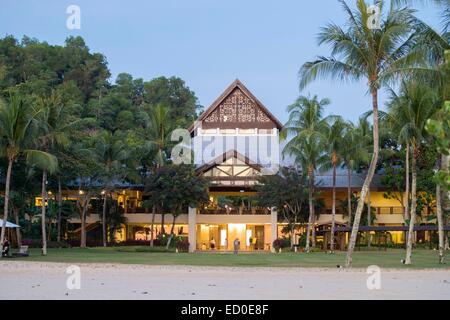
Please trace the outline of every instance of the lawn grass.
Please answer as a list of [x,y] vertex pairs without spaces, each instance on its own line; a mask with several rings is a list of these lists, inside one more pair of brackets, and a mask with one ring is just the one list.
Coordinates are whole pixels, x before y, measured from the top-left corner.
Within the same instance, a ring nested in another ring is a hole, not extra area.
[[[237,255],[229,254],[205,253],[197,253],[193,254],[168,252],[154,252],[142,247],[113,247],[109,248],[88,248],[84,249],[78,248],[48,249],[48,256],[42,256],[39,249],[30,249],[30,257],[14,259],[18,261],[32,261],[74,263],[109,263],[155,265],[177,265],[210,266],[261,267],[277,267],[334,268],[338,265],[343,265],[345,261],[345,252],[339,252],[333,255],[322,252],[314,252],[309,254],[288,252],[275,254],[269,253],[241,253]],[[438,268],[445,268],[450,269],[450,265],[441,265],[437,263],[438,259],[436,251],[421,249],[413,250],[413,265],[409,266],[404,265],[399,261],[404,258],[405,250],[397,249],[391,249],[387,251],[358,251],[354,253],[353,262],[353,268],[365,268],[372,264],[384,268],[413,269]]]

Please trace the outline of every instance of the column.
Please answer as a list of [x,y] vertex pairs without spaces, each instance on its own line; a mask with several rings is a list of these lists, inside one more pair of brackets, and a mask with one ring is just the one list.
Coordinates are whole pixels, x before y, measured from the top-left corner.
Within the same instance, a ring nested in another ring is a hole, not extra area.
[[196,222],[197,208],[193,208],[189,207],[188,216],[188,234],[189,248],[189,252],[191,253],[195,252],[196,248]]
[[271,252],[275,252],[274,248],[273,247],[273,243],[277,238],[277,233],[278,229],[277,226],[278,222],[278,218],[277,211],[275,207],[274,207],[272,208],[271,209],[271,245],[270,243]]

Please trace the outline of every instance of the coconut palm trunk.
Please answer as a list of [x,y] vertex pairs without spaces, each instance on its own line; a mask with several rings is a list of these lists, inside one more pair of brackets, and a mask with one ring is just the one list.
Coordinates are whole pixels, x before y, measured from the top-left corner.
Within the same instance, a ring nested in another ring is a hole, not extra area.
[[[369,187],[372,181],[375,171],[378,159],[379,149],[379,128],[378,105],[378,91],[375,87],[372,90],[373,114],[373,153],[371,162],[362,188],[361,193],[353,222],[353,226],[350,238],[346,259],[346,267],[351,267],[352,263],[352,256],[355,246],[357,238],[362,212],[364,208],[364,202],[368,192]],[[372,85],[375,85],[376,79],[373,79]]]
[[347,170],[348,183],[347,190],[347,207],[348,221],[348,225],[351,226],[352,222],[352,205],[351,201],[352,195],[351,191],[352,175],[350,167],[348,167]]
[[[19,249],[21,247],[22,243],[21,231],[20,228],[15,228],[16,230],[17,245]],[[14,216],[16,225],[19,225],[19,209],[13,209]]]
[[290,237],[291,250],[294,250],[295,242],[295,228],[297,224],[297,215],[295,215],[294,222],[291,224]]
[[311,232],[311,248],[315,248],[316,246],[316,233],[315,224],[316,220],[314,204],[313,207],[312,219]]
[[313,169],[309,169],[309,191],[308,189],[309,196],[309,216],[308,220],[307,229],[306,243],[305,252],[309,253],[310,252],[310,248],[311,236],[310,238],[312,228],[314,212],[313,194],[314,176]]
[[5,237],[6,228],[6,224],[8,217],[9,204],[11,179],[12,169],[14,158],[10,157],[8,160],[8,165],[6,178],[5,187],[4,207],[4,211],[2,227],[0,239],[0,245],[3,249],[3,245]]
[[156,209],[154,205],[152,208],[152,216],[150,232],[150,246],[153,247],[154,245],[154,225],[155,221]]
[[165,229],[165,214],[162,210],[161,215],[161,235],[165,235],[166,234]]
[[[406,199],[404,209],[404,220],[405,222],[409,220],[409,214],[410,194],[410,146],[409,141],[406,145],[405,167],[405,187]],[[408,237],[408,231],[405,231],[405,241]],[[406,240],[405,243],[406,245]]]
[[412,262],[411,258],[412,252],[412,248],[414,232],[414,228],[416,216],[417,196],[417,156],[418,150],[414,141],[412,144],[412,159],[411,168],[412,176],[411,195],[412,199],[411,200],[411,208],[410,215],[409,228],[406,249],[406,253],[405,264],[410,265]]
[[[441,198],[443,208],[445,212],[449,212],[450,210],[450,190],[446,190],[442,199]],[[442,155],[442,160],[441,167],[444,171],[448,173],[450,162],[450,156],[448,155]],[[444,250],[450,250],[448,234],[448,232],[444,232]],[[443,220],[445,221],[443,223],[444,225],[448,225],[450,217],[447,214],[447,218]]]
[[[438,251],[439,253],[439,258],[438,260],[440,264],[444,264],[444,249],[445,245],[444,240],[444,221],[442,206],[442,193],[440,184],[436,184],[436,211],[438,226],[439,249]],[[442,164],[444,160],[442,155],[441,158],[439,162],[439,167],[442,168]]]
[[173,221],[171,229],[170,236],[167,243],[166,248],[166,249],[170,249],[169,248],[174,236],[175,223],[176,221],[177,215],[174,214],[173,217]]
[[405,167],[405,186],[406,200],[404,208],[404,217],[405,221],[409,219],[409,212],[410,192],[410,163],[409,165],[410,157],[410,145],[408,142],[406,146]]
[[81,222],[80,239],[80,248],[86,248],[86,235],[85,226],[86,228],[84,213],[81,218]]
[[46,212],[47,194],[46,189],[47,175],[47,171],[43,169],[42,180],[42,186],[41,191],[42,195],[41,212],[41,221],[42,243],[42,255],[47,255],[47,248],[46,227]]
[[444,264],[444,235],[443,220],[442,205],[441,188],[439,184],[437,184],[436,189],[436,211],[438,226],[439,249],[438,250],[439,254],[439,258],[438,260],[440,264]]
[[334,244],[335,228],[336,208],[336,164],[334,160],[333,163],[333,180],[332,201],[332,219],[331,223],[330,240],[330,252],[334,254]]
[[[371,196],[370,187],[369,185],[368,196],[368,204],[367,202],[368,210],[367,217],[368,219],[367,224],[370,228],[371,224]],[[369,230],[366,235],[367,237],[367,245],[369,249],[371,246],[371,235]]]
[[102,216],[102,233],[103,247],[106,247],[107,245],[107,239],[106,220],[107,202],[107,194],[106,189],[104,193]]
[[62,207],[62,196],[61,179],[59,175],[58,178],[58,207],[57,226],[57,242],[60,242],[61,240],[61,225]]
[[82,248],[86,248],[87,241],[86,226],[86,219],[88,206],[90,198],[90,192],[87,192],[83,197],[82,201],[81,216],[80,215],[81,221],[80,244],[81,249]]
[[85,210],[83,207],[82,211],[83,210],[81,218],[81,222],[80,239],[80,247],[82,248],[86,248],[86,219]]

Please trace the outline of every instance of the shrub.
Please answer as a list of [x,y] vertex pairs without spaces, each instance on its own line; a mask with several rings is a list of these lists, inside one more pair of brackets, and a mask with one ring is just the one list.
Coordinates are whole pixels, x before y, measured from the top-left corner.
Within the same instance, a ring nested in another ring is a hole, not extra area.
[[125,246],[121,247],[117,247],[115,250],[119,252],[132,252],[147,253],[164,252],[162,253],[168,252],[173,253],[175,249],[166,249],[166,247],[156,246],[152,247],[148,246]]
[[184,238],[186,237],[182,238],[178,238],[176,242],[176,247],[178,250],[178,252],[188,252],[189,250],[189,243],[188,238]]
[[[41,248],[42,246],[42,240],[40,239],[23,239],[22,241],[22,245],[28,246],[30,248]],[[64,241],[56,242],[58,241],[47,241],[47,248],[66,248],[70,247],[69,243],[68,243]]]
[[48,241],[47,243],[47,247],[50,248],[68,248],[70,247],[68,243],[64,241],[56,242],[58,241]]
[[274,240],[273,244],[273,248],[277,251],[280,249],[290,247],[290,240],[287,238],[279,238],[275,240]]
[[30,248],[40,248],[42,246],[41,241],[40,239],[22,239],[22,245],[28,246]]
[[171,236],[167,234],[158,234],[156,239],[154,240],[157,241],[158,241],[160,246],[166,246],[169,238]]

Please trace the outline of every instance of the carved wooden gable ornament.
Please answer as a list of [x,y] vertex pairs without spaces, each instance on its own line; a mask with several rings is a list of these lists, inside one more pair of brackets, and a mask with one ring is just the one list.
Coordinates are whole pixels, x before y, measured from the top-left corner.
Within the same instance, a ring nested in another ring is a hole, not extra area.
[[[239,80],[235,80],[227,89],[201,116],[198,120],[196,126],[205,129],[215,128],[226,129],[232,129],[236,128],[245,129],[253,128],[264,129],[282,128],[281,124],[250,92]],[[194,125],[190,129],[191,133],[194,127]]]

